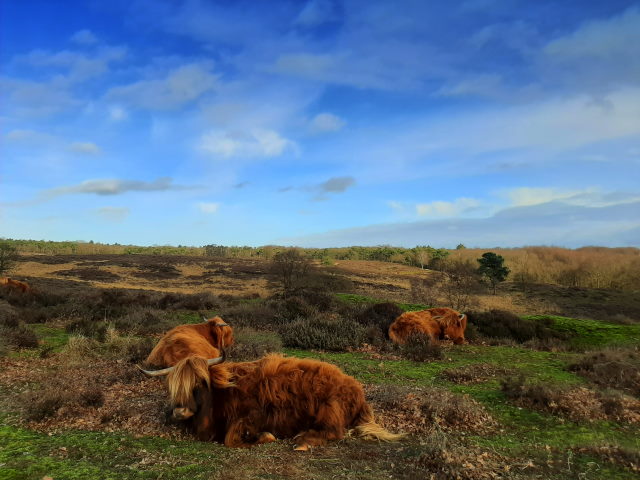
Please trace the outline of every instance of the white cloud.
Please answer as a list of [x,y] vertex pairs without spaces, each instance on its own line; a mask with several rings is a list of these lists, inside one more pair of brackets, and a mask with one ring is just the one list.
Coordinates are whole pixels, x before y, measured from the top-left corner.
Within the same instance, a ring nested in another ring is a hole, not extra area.
[[212,130],[202,135],[198,144],[198,148],[207,153],[226,158],[235,157],[274,157],[282,155],[287,149],[291,148],[295,150],[295,144],[291,141],[283,137],[276,131],[264,129],[252,129],[247,132],[232,132],[220,130]]
[[127,110],[120,106],[115,105],[110,107],[108,112],[109,118],[112,121],[117,122],[125,120],[128,118],[128,114]]
[[579,57],[587,57],[604,60],[612,56],[624,55],[628,61],[637,61],[636,48],[640,41],[640,11],[636,8],[631,8],[622,14],[609,19],[589,21],[574,32],[551,42],[545,47],[545,53],[553,57],[569,59]]
[[421,216],[438,217],[454,217],[465,213],[479,206],[481,203],[477,200],[469,198],[459,198],[452,202],[442,201],[436,201],[428,203],[416,204],[416,213]]
[[74,142],[70,145],[70,149],[74,152],[83,154],[94,155],[100,154],[103,151],[97,145],[91,142]]
[[640,57],[637,51],[637,46],[640,42],[640,10],[635,6],[619,15],[603,20],[588,21],[572,33],[549,42],[543,50],[539,59],[543,72],[543,78],[549,77],[561,79],[574,91],[578,88],[585,88],[597,94],[622,85],[640,85]]
[[120,61],[124,59],[127,53],[127,48],[118,46],[105,46],[89,56],[79,52],[65,50],[57,52],[52,52],[44,50],[34,50],[25,55],[17,56],[15,60],[20,63],[24,63],[39,68],[49,68],[63,70],[67,71],[66,75],[59,75],[53,78],[54,81],[60,83],[75,83],[84,81],[88,79],[102,75],[108,71],[110,63]]
[[556,202],[505,209],[485,218],[469,218],[437,219],[406,223],[384,224],[330,231],[313,235],[277,240],[279,244],[313,247],[335,247],[357,245],[380,245],[385,244],[409,247],[424,244],[426,238],[432,246],[452,248],[459,243],[478,248],[505,247],[519,247],[527,245],[555,245],[573,248],[589,245],[615,246],[640,246],[638,242],[640,229],[640,201],[603,207],[587,207]]
[[124,102],[142,108],[153,110],[175,110],[195,100],[216,87],[218,76],[212,72],[213,64],[209,62],[196,62],[186,64],[172,70],[162,79],[153,79],[143,80],[127,85],[110,88],[105,97],[109,100]]
[[49,134],[28,129],[15,129],[10,131],[5,135],[5,139],[10,142],[13,142],[27,144],[31,146],[39,146],[57,141],[55,136]]
[[593,190],[582,191],[578,190],[567,191],[554,188],[542,187],[520,187],[505,192],[505,194],[508,198],[513,206],[527,206],[536,205],[559,200],[566,200],[585,192],[593,192]]
[[70,39],[73,43],[76,43],[82,45],[90,45],[94,44],[98,42],[97,37],[89,30],[85,29],[74,33]]
[[208,214],[212,214],[217,213],[220,207],[220,203],[201,202],[197,204],[197,208],[202,212]]
[[311,132],[316,133],[320,133],[337,131],[343,128],[346,123],[343,119],[333,114],[326,112],[316,115],[310,122],[310,128]]
[[130,209],[125,207],[102,207],[96,211],[99,216],[106,220],[113,222],[123,222],[130,213]]
[[549,187],[520,187],[501,192],[501,196],[508,198],[512,207],[519,207],[532,206],[556,202],[560,202],[568,205],[595,208],[606,207],[626,204],[640,201],[640,192],[633,193],[625,192],[606,192],[599,188],[593,187],[582,189],[575,189],[571,190]]

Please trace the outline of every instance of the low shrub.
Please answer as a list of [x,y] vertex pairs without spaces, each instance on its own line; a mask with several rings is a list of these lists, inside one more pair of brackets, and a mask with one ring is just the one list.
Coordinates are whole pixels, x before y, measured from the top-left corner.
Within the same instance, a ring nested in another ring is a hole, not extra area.
[[584,355],[576,362],[569,366],[569,370],[587,378],[596,384],[603,387],[619,389],[640,397],[640,350],[629,348],[619,348],[617,349],[609,349],[596,352],[591,352]]
[[223,308],[220,313],[220,316],[234,327],[245,327],[254,328],[259,330],[272,329],[280,323],[278,311],[273,307],[271,303],[259,302],[251,302],[249,303],[241,303]]
[[55,377],[45,384],[43,388],[37,392],[31,392],[25,395],[25,400],[23,408],[24,415],[28,420],[35,421],[40,421],[53,416],[63,407],[101,407],[104,403],[104,395],[101,388],[96,385],[88,385],[83,381],[79,384],[68,377]]
[[563,416],[578,421],[610,420],[628,423],[640,423],[640,401],[632,397],[623,395],[618,392],[598,392],[582,387],[570,387],[563,385],[552,384],[530,383],[522,376],[505,379],[501,382],[502,390],[506,397],[520,406]]
[[405,358],[415,362],[422,362],[440,360],[444,358],[444,355],[441,347],[436,343],[432,342],[429,336],[421,333],[416,333],[408,338],[406,343],[398,347],[399,354]]
[[228,349],[229,356],[235,361],[248,361],[258,359],[269,353],[278,352],[282,351],[282,340],[278,334],[270,331],[261,331],[250,328],[238,328],[234,330],[235,343]]
[[174,326],[172,321],[166,315],[163,311],[147,308],[140,308],[133,310],[114,320],[115,327],[118,331],[125,332],[136,335],[145,335],[164,332]]
[[101,342],[105,340],[108,327],[106,321],[97,321],[86,318],[82,318],[73,321],[65,326],[65,332],[78,336],[82,336],[95,339]]
[[351,320],[341,320],[330,316],[318,315],[311,318],[298,319],[279,328],[283,343],[286,347],[308,349],[314,349],[334,351],[345,351],[351,348],[357,348],[362,344],[365,337],[365,328]]
[[549,328],[552,325],[553,319],[547,319],[546,323],[543,321],[536,321],[523,319],[510,312],[502,310],[490,310],[483,312],[468,312],[468,319],[469,324],[467,329],[471,330],[469,325],[473,325],[479,334],[485,337],[496,338],[509,338],[521,343],[536,338],[541,340],[554,338],[562,340],[566,339],[566,335]]
[[390,326],[403,312],[403,311],[397,304],[388,302],[371,305],[367,307],[356,315],[355,320],[362,325],[369,327],[375,327],[382,333],[384,337],[388,339],[388,330]]
[[380,418],[386,426],[392,426],[399,430],[414,433],[428,433],[437,430],[456,432],[462,431],[478,433],[490,430],[496,426],[496,422],[483,406],[467,395],[456,394],[444,388],[420,388],[391,385],[373,386],[367,388],[367,398],[374,405],[374,409],[381,412]]

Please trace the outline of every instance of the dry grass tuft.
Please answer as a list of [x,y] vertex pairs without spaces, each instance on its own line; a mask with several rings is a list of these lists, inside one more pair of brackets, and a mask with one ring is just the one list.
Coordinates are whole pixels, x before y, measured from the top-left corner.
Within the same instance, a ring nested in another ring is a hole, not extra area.
[[415,388],[396,386],[367,386],[366,390],[368,399],[374,407],[374,411],[378,412],[377,419],[386,427],[393,428],[399,431],[416,434],[430,433],[436,430],[451,432],[486,433],[492,431],[497,425],[495,421],[482,405],[466,395],[455,394],[445,389],[439,388]]

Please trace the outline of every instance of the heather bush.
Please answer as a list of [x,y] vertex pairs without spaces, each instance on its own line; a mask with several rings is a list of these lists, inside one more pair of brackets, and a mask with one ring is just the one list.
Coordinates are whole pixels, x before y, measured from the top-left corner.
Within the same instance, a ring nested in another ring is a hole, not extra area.
[[587,353],[574,363],[569,366],[569,370],[577,373],[589,379],[593,382],[603,387],[619,389],[640,397],[640,353],[637,349],[629,348],[619,348]]
[[[553,319],[547,319],[546,323],[543,321],[536,321],[523,319],[510,312],[502,310],[492,310],[483,312],[468,312],[468,320],[469,324],[473,325],[479,334],[485,337],[512,339],[520,343],[522,343],[535,338],[540,339],[549,339],[554,338],[562,340],[566,338],[566,335],[549,328]],[[471,330],[468,325],[467,330]]]
[[441,347],[436,343],[432,342],[429,336],[421,333],[417,333],[409,337],[406,343],[398,347],[400,355],[412,361],[421,362],[439,360],[443,359],[444,355]]
[[238,328],[234,330],[235,342],[228,350],[229,357],[235,361],[248,361],[258,359],[269,353],[282,351],[282,341],[280,337],[277,333],[269,331],[262,331],[251,328]]
[[403,312],[403,311],[397,304],[389,302],[384,303],[378,303],[365,308],[365,309],[355,316],[355,320],[362,325],[369,327],[373,327],[380,331],[384,338],[388,338],[388,330],[390,326]]
[[357,348],[362,344],[365,337],[365,328],[351,320],[334,318],[322,315],[318,315],[314,317],[299,319],[280,327],[279,332],[286,347],[309,349],[315,349],[335,351],[345,351],[351,348]]

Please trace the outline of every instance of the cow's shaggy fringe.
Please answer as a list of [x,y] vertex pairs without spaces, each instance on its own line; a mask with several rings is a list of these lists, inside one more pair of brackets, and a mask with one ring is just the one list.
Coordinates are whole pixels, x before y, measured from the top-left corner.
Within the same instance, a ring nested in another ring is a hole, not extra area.
[[398,441],[403,435],[390,433],[375,422],[372,409],[366,402],[362,385],[353,378],[343,373],[334,365],[310,359],[285,358],[273,353],[255,362],[225,363],[208,367],[205,358],[192,356],[178,362],[167,378],[170,401],[175,412],[187,409],[194,415],[189,421],[196,435],[203,440],[217,440],[233,447],[246,447],[259,442],[255,440],[266,432],[281,438],[295,438],[299,445],[322,445],[328,440],[338,440],[344,437],[346,429],[353,428],[356,436],[383,441]]

